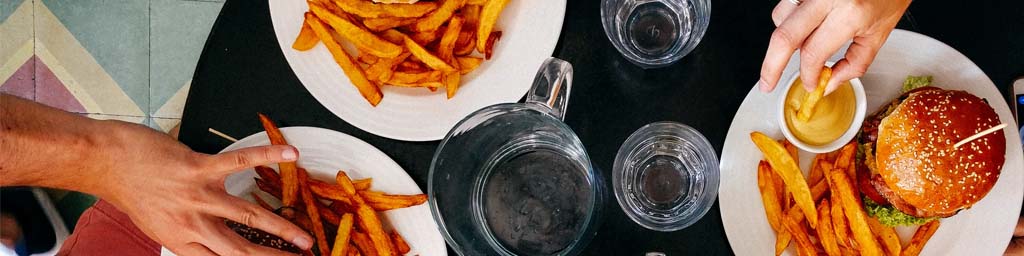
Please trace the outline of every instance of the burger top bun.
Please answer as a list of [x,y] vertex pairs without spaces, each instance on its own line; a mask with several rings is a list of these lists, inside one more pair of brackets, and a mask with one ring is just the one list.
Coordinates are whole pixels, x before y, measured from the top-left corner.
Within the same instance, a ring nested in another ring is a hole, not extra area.
[[962,209],[968,208],[985,196],[996,183],[1005,159],[1005,138],[1002,130],[986,135],[954,149],[954,144],[979,132],[1000,124],[999,117],[984,100],[966,92],[939,89],[914,92],[888,116],[880,122],[876,152],[878,171],[894,193],[926,215],[918,217],[950,216]]

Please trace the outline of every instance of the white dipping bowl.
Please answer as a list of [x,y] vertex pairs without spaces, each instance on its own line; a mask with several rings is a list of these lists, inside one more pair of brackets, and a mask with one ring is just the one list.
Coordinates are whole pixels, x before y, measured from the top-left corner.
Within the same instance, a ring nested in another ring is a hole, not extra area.
[[800,140],[791,132],[785,118],[784,112],[786,105],[786,99],[793,84],[799,77],[799,72],[791,74],[785,81],[787,83],[780,84],[777,90],[782,90],[777,102],[776,111],[780,128],[786,139],[802,150],[813,153],[825,153],[834,151],[844,146],[857,135],[862,124],[866,113],[866,106],[867,102],[863,85],[859,79],[855,78],[849,81],[854,92],[855,100],[855,112],[854,117],[846,131],[837,139],[829,143],[821,145],[813,145]]

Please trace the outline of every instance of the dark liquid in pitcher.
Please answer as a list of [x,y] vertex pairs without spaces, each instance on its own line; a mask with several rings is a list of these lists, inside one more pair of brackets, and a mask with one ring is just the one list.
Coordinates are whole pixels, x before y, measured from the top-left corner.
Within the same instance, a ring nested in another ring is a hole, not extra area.
[[584,167],[577,162],[555,151],[543,149],[534,149],[497,160],[486,183],[484,202],[484,215],[492,233],[503,246],[514,253],[522,255],[549,255],[561,251],[571,244],[584,224],[589,206],[591,189],[584,175]]
[[659,2],[650,2],[636,6],[629,16],[625,26],[628,31],[629,40],[635,48],[646,54],[655,56],[664,54],[671,48],[678,43],[680,30],[678,21],[672,10],[664,4]]

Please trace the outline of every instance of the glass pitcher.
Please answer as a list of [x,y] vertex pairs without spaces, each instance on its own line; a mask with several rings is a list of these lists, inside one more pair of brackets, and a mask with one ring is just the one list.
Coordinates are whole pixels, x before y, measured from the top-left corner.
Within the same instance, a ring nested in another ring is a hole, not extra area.
[[596,231],[604,194],[602,180],[594,168],[582,144],[575,134],[562,120],[565,114],[571,88],[572,66],[563,60],[549,58],[541,65],[525,103],[510,103],[493,105],[474,112],[459,122],[447,135],[438,148],[432,160],[428,184],[429,201],[433,216],[439,225],[449,245],[462,255],[576,255],[584,248]]

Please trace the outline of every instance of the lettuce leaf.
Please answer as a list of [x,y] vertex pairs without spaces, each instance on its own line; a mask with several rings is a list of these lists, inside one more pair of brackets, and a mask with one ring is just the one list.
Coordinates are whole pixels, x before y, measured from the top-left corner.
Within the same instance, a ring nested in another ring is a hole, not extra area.
[[933,78],[932,76],[908,76],[903,84],[903,88],[902,92],[904,93],[918,88],[927,86],[931,85]]
[[891,227],[900,226],[913,226],[922,225],[933,220],[938,219],[938,217],[920,218],[908,215],[890,206],[882,206],[867,197],[863,197],[863,202],[868,215],[877,219],[884,225]]

